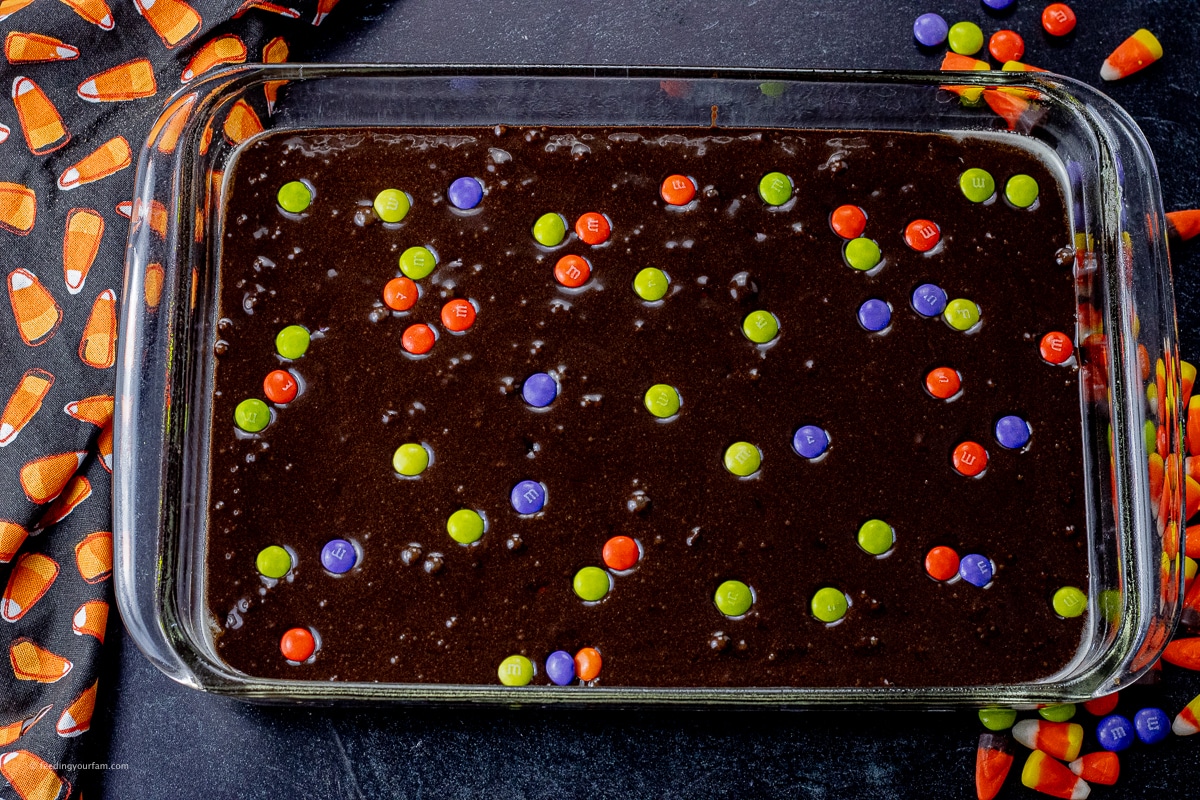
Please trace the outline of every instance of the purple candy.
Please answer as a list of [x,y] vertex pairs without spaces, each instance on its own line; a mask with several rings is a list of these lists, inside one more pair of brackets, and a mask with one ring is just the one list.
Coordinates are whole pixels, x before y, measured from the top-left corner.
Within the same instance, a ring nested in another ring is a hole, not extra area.
[[913,26],[913,34],[918,43],[927,47],[935,47],[944,43],[948,37],[949,26],[943,17],[934,13],[925,13],[916,19]]
[[553,377],[546,373],[535,373],[526,379],[522,388],[522,395],[526,403],[537,408],[543,408],[547,406],[556,398],[558,391],[558,386]]
[[946,293],[937,285],[927,283],[917,287],[914,291],[912,297],[912,304],[917,313],[925,317],[936,317],[944,311],[948,300]]
[[1171,720],[1164,711],[1158,708],[1149,707],[1139,710],[1134,716],[1134,722],[1137,738],[1146,744],[1155,744],[1164,740],[1171,731]]
[[357,560],[357,554],[354,547],[349,541],[342,539],[332,539],[324,545],[321,552],[321,562],[325,569],[336,574],[344,574],[354,567]]
[[552,653],[547,657],[545,664],[547,675],[552,682],[559,686],[566,686],[576,679],[574,658],[566,651],[559,650]]
[[858,319],[860,323],[866,330],[874,332],[882,331],[890,325],[891,319],[891,306],[883,300],[871,299],[862,304],[858,312]]
[[827,432],[818,426],[807,425],[798,429],[794,435],[793,442],[793,447],[798,454],[809,459],[814,459],[822,455],[829,446],[829,438]]
[[959,575],[964,581],[978,587],[983,587],[992,581],[993,574],[993,568],[990,560],[985,556],[978,554],[967,554],[960,560]]
[[1118,714],[1112,714],[1102,719],[1097,725],[1096,735],[1101,747],[1112,752],[1119,752],[1125,750],[1133,743],[1135,736],[1135,730],[1133,724],[1125,717]]
[[1008,415],[997,421],[995,428],[995,437],[1002,446],[1008,449],[1020,449],[1028,443],[1030,438],[1030,429],[1028,424],[1023,418],[1013,415]]
[[511,502],[513,507],[519,514],[526,515],[535,514],[543,509],[546,498],[546,490],[542,484],[531,480],[524,480],[517,484],[511,492]]
[[448,191],[450,202],[458,209],[467,210],[475,208],[482,201],[483,191],[480,181],[471,177],[460,177],[451,184]]
[[982,0],[983,5],[988,8],[994,10],[1005,10],[1011,7],[1017,0]]

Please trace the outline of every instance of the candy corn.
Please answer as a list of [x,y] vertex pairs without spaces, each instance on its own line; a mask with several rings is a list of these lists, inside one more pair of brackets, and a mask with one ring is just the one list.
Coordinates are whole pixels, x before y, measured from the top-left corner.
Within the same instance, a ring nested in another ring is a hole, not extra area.
[[25,553],[18,559],[11,573],[5,590],[0,602],[0,617],[9,622],[14,622],[22,618],[48,590],[59,574],[59,564],[51,558],[41,553]]
[[31,33],[23,33],[13,31],[6,36],[4,50],[7,59],[11,64],[71,60],[77,58],[81,52],[77,48],[52,37]]
[[181,82],[186,83],[207,71],[219,65],[244,63],[247,56],[246,46],[238,36],[231,34],[215,37],[200,48],[186,66],[181,75]]
[[127,219],[131,219],[133,205],[132,201],[126,200],[118,203],[115,207],[116,212]]
[[1200,670],[1200,636],[1191,638],[1177,638],[1169,644],[1163,653],[1162,658],[1169,663],[1189,670]]
[[12,99],[18,113],[18,118],[29,149],[34,155],[42,155],[59,149],[70,140],[70,136],[57,109],[37,84],[27,77],[19,76],[14,79],[12,87]]
[[313,21],[313,25],[320,25],[337,4],[339,0],[318,0],[317,11]]
[[[263,62],[267,64],[274,63],[282,63],[287,60],[289,53],[288,45],[282,37],[276,37],[267,43],[263,48]],[[284,85],[287,81],[265,81],[264,86],[264,91],[267,102],[269,114],[273,114],[279,88]]]
[[1193,581],[1186,592],[1180,621],[1183,626],[1192,630],[1200,629],[1200,581]]
[[8,563],[12,560],[28,535],[28,531],[21,525],[15,522],[0,519],[0,564]]
[[1088,782],[1104,785],[1114,785],[1119,777],[1119,758],[1117,753],[1108,751],[1099,751],[1087,754],[1071,762],[1068,766],[1073,773]]
[[984,733],[979,738],[976,755],[975,781],[978,800],[992,800],[999,792],[1009,772],[1014,759],[1010,737],[1004,734]]
[[50,765],[29,751],[19,750],[0,754],[0,773],[10,784],[21,800],[58,800],[69,797],[72,791],[71,784],[61,779]]
[[1101,78],[1107,81],[1117,80],[1128,76],[1148,66],[1161,58],[1163,54],[1162,46],[1154,35],[1146,29],[1139,29],[1114,50],[1105,60],[1100,71]]
[[111,422],[102,429],[97,442],[97,446],[101,464],[106,471],[111,474],[113,471],[113,424]]
[[1176,717],[1172,726],[1172,731],[1178,736],[1188,736],[1200,732],[1200,695],[1196,695]]
[[1194,209],[1166,213],[1168,235],[1183,241],[1186,241],[1200,234],[1200,209]]
[[90,635],[103,643],[106,629],[109,607],[107,602],[100,600],[90,600],[79,606],[72,618],[72,630],[77,635]]
[[300,15],[299,11],[263,0],[245,0],[238,10],[232,17],[236,19],[239,18],[251,9],[255,9],[278,14],[293,19],[298,19]]
[[160,263],[152,263],[147,266],[144,278],[144,297],[147,307],[152,310],[156,309],[161,299],[164,279],[164,271]]
[[165,155],[174,151],[180,136],[189,118],[191,108],[198,96],[193,93],[180,98],[169,106],[152,129],[149,137],[149,141],[156,141],[156,148]]
[[2,22],[14,14],[32,3],[34,0],[2,0],[0,3],[0,22]]
[[82,160],[69,168],[58,178],[59,189],[68,190],[104,178],[129,166],[132,162],[132,154],[129,144],[124,137],[118,136],[106,142]]
[[0,227],[18,235],[27,235],[33,228],[36,218],[36,196],[32,189],[19,184],[4,182],[0,182]]
[[60,0],[72,8],[80,17],[98,26],[103,30],[111,30],[114,26],[113,18],[105,0]]
[[75,419],[93,424],[101,428],[108,424],[112,418],[114,407],[114,397],[110,395],[99,395],[85,398],[68,403],[64,408],[64,412]]
[[142,58],[115,66],[92,76],[78,85],[77,95],[88,102],[117,102],[153,96],[157,90],[152,64],[148,59]]
[[[947,52],[939,69],[945,71],[986,71],[990,69],[990,65],[986,62],[952,52]],[[942,86],[942,88],[957,94],[965,101],[969,103],[975,103],[979,101],[983,91],[983,87],[973,86]]]
[[254,110],[245,100],[241,99],[234,103],[230,110],[223,127],[224,133],[231,144],[238,144],[263,130],[262,124]]
[[62,310],[49,292],[40,282],[34,274],[24,269],[18,268],[8,274],[8,287],[9,299],[21,338],[28,346],[38,346],[49,340],[54,334],[62,319]]
[[81,577],[88,583],[98,583],[108,578],[112,570],[112,533],[103,531],[90,534],[81,541],[76,547],[76,561]]
[[67,737],[76,736],[88,730],[93,716],[98,684],[98,680],[92,683],[90,687],[84,690],[62,713],[56,724],[56,731],[60,736]]
[[36,504],[44,504],[56,498],[62,491],[81,464],[86,453],[81,451],[51,455],[36,459],[25,464],[20,471],[20,482],[28,498]]
[[46,683],[54,683],[70,672],[73,666],[72,662],[37,645],[29,639],[24,637],[14,641],[10,649],[10,660],[16,679]]
[[171,48],[191,38],[199,28],[202,21],[200,15],[189,5],[181,0],[134,0],[134,5],[139,14],[143,16],[159,36],[166,47]]
[[1027,131],[1033,128],[1044,114],[1044,109],[1039,105],[1030,102],[1026,98],[994,89],[984,89],[982,93],[983,99],[994,112],[1005,120],[1009,130],[1016,130]]
[[4,447],[13,441],[41,407],[43,401],[54,381],[54,376],[46,371],[34,368],[29,370],[23,375],[0,415],[0,447]]
[[1012,730],[1013,737],[1027,748],[1043,751],[1054,757],[1067,761],[1074,760],[1079,754],[1083,738],[1083,729],[1079,724],[1050,722],[1042,720],[1024,720],[1016,724]]
[[81,290],[99,249],[105,226],[103,217],[92,209],[74,208],[68,212],[63,243],[63,263],[65,283],[70,294],[76,294]]
[[116,349],[117,322],[115,304],[115,293],[107,288],[98,295],[93,305],[91,313],[85,326],[79,348],[79,357],[85,364],[100,369],[110,368],[115,363]]
[[33,726],[43,718],[54,705],[45,705],[35,714],[0,727],[0,749],[14,742],[29,731]]
[[1024,786],[1042,793],[1065,800],[1085,800],[1089,795],[1091,786],[1075,775],[1066,767],[1039,750],[1033,750],[1023,768],[1021,779]]
[[44,530],[59,522],[67,516],[79,505],[91,495],[92,489],[90,481],[84,475],[74,475],[67,486],[50,505],[37,523],[36,530]]

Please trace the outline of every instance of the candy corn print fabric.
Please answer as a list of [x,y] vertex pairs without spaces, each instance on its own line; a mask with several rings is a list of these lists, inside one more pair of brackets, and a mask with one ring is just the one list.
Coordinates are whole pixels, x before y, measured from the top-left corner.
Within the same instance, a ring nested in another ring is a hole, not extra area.
[[[57,800],[78,796],[77,773],[68,768],[90,724],[100,685],[95,672],[112,609],[111,469],[114,368],[119,340],[117,321],[136,152],[169,97],[180,87],[221,65],[288,60],[288,39],[321,24],[338,0],[285,0],[281,2],[202,2],[198,0],[0,0],[0,33],[4,44],[0,89],[8,94],[0,103],[0,267],[4,281],[0,320],[0,797]],[[252,134],[271,111],[266,95],[256,104],[243,101],[233,108],[225,129]],[[149,224],[166,226],[166,209],[151,209]]]

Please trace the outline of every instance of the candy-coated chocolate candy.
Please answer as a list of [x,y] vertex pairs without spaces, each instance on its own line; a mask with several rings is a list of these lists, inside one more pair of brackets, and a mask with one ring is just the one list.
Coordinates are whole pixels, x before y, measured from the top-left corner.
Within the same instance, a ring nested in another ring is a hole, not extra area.
[[452,539],[461,544],[471,544],[478,541],[484,535],[485,525],[483,518],[477,511],[470,509],[461,509],[451,514],[447,521],[447,532]]
[[256,398],[242,400],[235,409],[235,423],[238,428],[249,433],[256,433],[266,428],[270,420],[270,411],[266,403]]
[[383,298],[386,305],[394,311],[406,311],[411,309],[417,301],[419,296],[419,290],[416,283],[407,277],[397,277],[390,280],[384,287]]
[[285,359],[294,360],[298,359],[304,355],[310,345],[310,335],[307,329],[298,325],[291,325],[282,329],[277,335],[275,342],[278,354]]
[[891,306],[885,301],[874,298],[866,301],[860,306],[857,315],[858,321],[863,328],[872,332],[879,332],[889,328],[891,321]]
[[714,596],[715,605],[722,614],[729,617],[740,617],[747,613],[752,605],[754,600],[753,592],[747,584],[738,580],[725,580],[717,589]]
[[1099,743],[1106,751],[1117,752],[1125,750],[1132,744],[1136,736],[1135,728],[1130,720],[1120,714],[1112,714],[1100,720],[1097,725],[1096,734]]
[[1163,54],[1163,49],[1158,39],[1147,29],[1139,29],[1114,50],[1105,60],[1100,71],[1102,79],[1109,81],[1117,80],[1128,76],[1148,66],[1161,58]]
[[959,181],[961,190],[968,200],[975,203],[983,203],[990,199],[995,193],[995,182],[991,174],[980,168],[970,168],[962,173]]
[[1035,179],[1028,175],[1019,174],[1011,177],[1006,184],[1005,195],[1009,203],[1019,208],[1030,208],[1038,199],[1039,187]]
[[588,212],[579,217],[575,225],[575,231],[580,240],[589,245],[595,246],[602,244],[608,240],[611,232],[611,226],[605,215],[595,212]]
[[1012,730],[1013,737],[1027,748],[1039,750],[1058,759],[1069,761],[1078,757],[1083,739],[1083,728],[1078,724],[1070,722],[1051,722],[1040,720],[1024,720],[1016,723]]
[[1023,418],[1013,415],[1006,415],[996,422],[995,429],[995,437],[1001,446],[1008,449],[1021,449],[1030,441],[1030,428],[1028,424]]
[[1176,717],[1172,725],[1172,731],[1178,736],[1188,736],[1200,732],[1200,695],[1196,695]]
[[744,320],[742,328],[744,334],[749,340],[758,344],[766,344],[775,339],[779,332],[779,323],[777,318],[768,311],[759,310],[750,313]]
[[544,507],[546,500],[546,489],[541,483],[530,480],[523,480],[514,486],[510,496],[510,500],[513,507],[519,514],[528,515],[540,512]]
[[894,530],[890,524],[878,519],[872,519],[863,523],[857,534],[857,542],[860,548],[871,555],[880,556],[891,550],[895,540]]
[[575,255],[566,255],[559,259],[554,268],[554,275],[557,282],[561,285],[568,288],[578,288],[584,285],[591,277],[591,268],[589,262],[583,257]]
[[1086,800],[1090,792],[1090,785],[1075,775],[1065,766],[1038,749],[1033,751],[1027,759],[1022,771],[1021,779],[1024,786],[1047,795],[1065,800]]
[[1104,785],[1114,785],[1119,777],[1119,758],[1117,754],[1109,751],[1099,751],[1087,754],[1071,762],[1068,766],[1073,773],[1089,783]]
[[1164,740],[1170,732],[1171,721],[1167,714],[1161,709],[1153,707],[1141,708],[1135,713],[1133,721],[1137,738],[1145,744],[1156,744]]
[[761,465],[762,457],[761,451],[755,445],[745,442],[736,442],[728,447],[724,455],[724,465],[729,472],[740,477],[746,477],[752,475],[758,471]]
[[414,355],[424,355],[432,349],[436,341],[436,334],[431,327],[423,323],[418,323],[405,329],[402,335],[401,342],[403,349],[407,352]]
[[935,284],[926,283],[919,286],[914,290],[912,297],[912,304],[915,311],[922,316],[931,318],[940,315],[946,307],[948,300],[945,291]]
[[1012,61],[1018,61],[1024,56],[1025,46],[1023,38],[1013,30],[999,30],[989,38],[988,47],[989,52],[995,60],[1004,63]]
[[647,302],[657,302],[664,297],[669,287],[669,278],[662,270],[655,268],[643,268],[635,277],[633,286],[636,294]]
[[952,462],[954,469],[964,476],[971,477],[979,476],[987,468],[988,458],[986,451],[982,446],[975,442],[967,441],[956,446],[952,454]]
[[284,370],[274,370],[265,377],[263,386],[264,393],[271,402],[277,404],[286,404],[294,400],[298,392],[298,383],[290,373]]
[[554,378],[546,373],[535,373],[526,379],[522,386],[522,395],[525,402],[536,408],[543,408],[549,405],[558,395],[558,385]]
[[1015,4],[1016,0],[982,0],[983,5],[994,10],[1005,10]]
[[1039,346],[1042,358],[1050,364],[1064,364],[1072,357],[1074,349],[1072,339],[1062,332],[1054,331],[1046,334],[1042,339]]
[[596,602],[604,598],[611,588],[611,576],[604,570],[593,565],[580,569],[573,578],[573,588],[576,595],[586,602]]
[[534,224],[532,231],[535,240],[544,247],[555,247],[562,243],[566,235],[567,225],[565,218],[561,214],[553,213],[546,213],[539,217]]
[[860,237],[864,231],[867,219],[864,211],[857,205],[842,205],[835,209],[830,215],[830,225],[835,234],[844,239],[850,240]]
[[641,555],[639,546],[635,540],[627,536],[617,536],[609,539],[602,548],[602,559],[608,568],[619,572],[631,569],[636,565]]
[[403,251],[399,259],[399,268],[404,275],[414,280],[421,280],[433,272],[437,265],[436,255],[429,249],[422,246],[412,246]]
[[961,558],[959,566],[959,576],[966,582],[978,587],[983,587],[992,581],[993,569],[991,561],[985,556],[978,554],[967,554]]
[[758,188],[760,197],[768,204],[772,206],[779,206],[785,204],[792,198],[793,184],[790,178],[781,172],[771,172],[764,175],[760,180]]
[[925,570],[930,577],[938,581],[948,581],[957,576],[960,562],[960,558],[954,549],[946,546],[936,546],[929,551],[925,558]]
[[1053,36],[1065,36],[1075,28],[1077,20],[1073,10],[1064,3],[1052,3],[1043,10],[1041,17],[1042,25],[1046,32]]
[[352,543],[344,539],[331,539],[322,548],[320,558],[323,567],[330,572],[336,574],[344,574],[353,568],[357,561],[357,553]]
[[1075,704],[1071,703],[1061,703],[1044,706],[1038,709],[1039,716],[1048,721],[1055,722],[1066,722],[1071,720],[1075,715],[1077,710]]
[[596,679],[600,673],[602,664],[601,654],[595,648],[585,647],[577,652],[574,659],[576,672],[581,680],[588,682]]
[[665,384],[655,384],[648,389],[644,397],[644,405],[651,414],[661,419],[668,419],[679,413],[681,401],[678,391],[672,386]]
[[411,208],[411,200],[405,192],[390,187],[378,193],[373,202],[374,211],[380,220],[386,223],[397,223],[403,220]]
[[267,578],[276,579],[283,578],[293,568],[291,557],[286,548],[276,545],[270,545],[259,552],[256,558],[256,567],[259,573]]
[[927,47],[937,47],[946,41],[949,30],[948,24],[944,18],[934,13],[926,13],[917,17],[913,26],[913,35],[918,43]]
[[1009,772],[1014,759],[1013,747],[1010,737],[1003,734],[985,733],[980,735],[977,747],[975,774],[976,789],[979,800],[992,800],[999,792]]
[[973,301],[963,298],[957,298],[948,303],[943,313],[943,317],[947,324],[956,330],[964,332],[971,330],[980,322],[981,316],[980,308]]
[[808,425],[798,428],[793,437],[793,449],[804,458],[813,459],[820,457],[827,451],[830,441],[827,431],[817,426]]
[[397,448],[393,456],[392,464],[395,471],[403,476],[414,477],[420,475],[428,466],[430,462],[430,455],[428,450],[420,444],[414,443],[406,443]]
[[813,616],[822,622],[830,624],[840,621],[845,615],[849,604],[845,594],[841,591],[832,587],[825,587],[815,592],[810,605]]
[[693,180],[687,176],[677,174],[669,176],[664,180],[660,190],[660,195],[667,204],[673,206],[685,206],[695,198],[696,192],[696,186]]
[[503,660],[500,664],[497,671],[498,677],[501,683],[506,686],[526,686],[532,681],[535,671],[533,664],[527,657],[520,655],[511,655]]
[[547,676],[553,684],[560,686],[565,686],[573,682],[576,676],[575,669],[575,660],[568,651],[559,650],[551,653],[547,658],[545,665]]
[[473,326],[476,318],[476,310],[472,303],[464,299],[453,299],[444,305],[440,314],[442,325],[448,330],[459,333],[464,332]]
[[1167,225],[1167,232],[1170,237],[1182,241],[1186,241],[1200,235],[1200,209],[1192,209],[1170,212],[1166,213]]
[[463,210],[473,209],[481,202],[483,195],[483,188],[480,182],[472,177],[461,177],[452,182],[448,190],[448,197],[451,203],[457,208]]
[[983,31],[974,22],[962,21],[951,26],[948,32],[948,41],[950,49],[957,54],[970,56],[982,50],[984,42]]
[[280,651],[287,660],[294,662],[303,662],[312,657],[316,649],[316,643],[315,638],[310,630],[306,628],[292,628],[284,633],[280,641]]
[[871,239],[860,236],[847,242],[844,248],[844,257],[848,265],[859,271],[869,271],[875,268],[880,262],[882,257],[880,249],[877,243]]
[[922,219],[918,219],[909,223],[905,228],[904,237],[906,244],[915,251],[922,252],[927,252],[936,247],[940,240],[940,229],[933,221]]
[[1120,694],[1115,692],[1110,694],[1097,698],[1088,701],[1083,704],[1085,710],[1090,714],[1094,716],[1101,717],[1106,716],[1114,711],[1118,704]]
[[938,367],[929,372],[925,380],[925,387],[929,394],[938,399],[947,400],[957,396],[961,389],[961,376],[957,371],[948,367]]
[[981,722],[989,731],[1002,731],[1011,728],[1015,722],[1017,713],[1014,709],[998,707],[988,707],[979,710],[978,715]]
[[286,183],[278,190],[277,199],[279,206],[287,212],[297,214],[301,213],[309,207],[313,198],[312,189],[305,182],[296,180]]
[[1200,670],[1200,636],[1191,638],[1177,638],[1169,644],[1163,654],[1163,660],[1176,666],[1192,670]]

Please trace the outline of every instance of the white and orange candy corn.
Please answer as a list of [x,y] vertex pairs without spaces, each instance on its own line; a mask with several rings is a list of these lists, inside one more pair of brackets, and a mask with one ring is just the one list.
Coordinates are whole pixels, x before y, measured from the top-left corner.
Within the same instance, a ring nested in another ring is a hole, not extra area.
[[24,637],[14,641],[10,648],[9,656],[15,677],[19,680],[34,681],[44,683],[54,683],[70,672],[73,666],[71,661],[39,646],[29,639]]
[[114,397],[110,395],[98,395],[67,403],[63,410],[66,414],[78,420],[90,423],[102,428],[111,421],[114,408]]
[[54,382],[54,376],[43,370],[34,368],[25,372],[0,415],[0,447],[4,447],[16,439],[19,434],[41,407],[43,400]]
[[1044,751],[1055,758],[1070,761],[1078,757],[1083,741],[1083,727],[1077,723],[1059,722],[1052,722],[1041,720],[1023,720],[1015,725],[1012,730],[1013,737],[1021,744],[1030,749]]
[[104,0],[60,0],[73,9],[79,16],[105,30],[111,30],[114,26],[114,21],[110,9]]
[[4,49],[7,60],[12,64],[21,63],[50,62],[76,59],[80,53],[79,49],[56,38],[39,34],[12,31],[6,35]]
[[255,111],[244,99],[240,99],[231,107],[223,128],[225,134],[230,143],[235,145],[240,143],[263,130],[262,124]]
[[1104,81],[1112,81],[1124,78],[1152,64],[1163,56],[1163,50],[1161,44],[1151,32],[1145,29],[1139,29],[1114,50],[1105,60],[1099,73]]
[[70,796],[72,791],[71,784],[61,779],[50,765],[34,754],[24,749],[0,754],[0,773],[10,784],[21,800],[64,800]]
[[98,453],[100,458],[101,464],[106,471],[111,474],[113,471],[113,424],[111,422],[102,429],[97,442]]
[[91,495],[92,489],[90,481],[84,475],[75,475],[61,493],[48,507],[36,525],[37,530],[44,530],[59,522],[67,516],[79,505]]
[[1118,753],[1103,750],[1084,755],[1073,761],[1068,765],[1072,772],[1087,782],[1103,785],[1114,785],[1118,779],[1120,770]]
[[148,308],[152,310],[157,308],[161,299],[165,275],[163,268],[160,263],[152,263],[147,266],[144,278],[144,299]]
[[[286,62],[289,54],[289,48],[283,37],[276,37],[265,44],[262,51],[263,63],[268,64]],[[283,86],[287,81],[264,81],[264,90],[269,114],[273,114],[279,88]]]
[[64,278],[69,294],[77,294],[81,290],[98,253],[105,227],[104,218],[93,209],[75,208],[68,211],[63,242],[63,260]]
[[27,235],[32,229],[36,220],[37,203],[34,191],[24,185],[0,181],[0,227],[19,235]]
[[62,712],[55,726],[57,734],[64,737],[73,737],[87,731],[90,727],[94,711],[98,685],[98,680],[92,683],[90,687],[86,689]]
[[233,34],[226,34],[212,39],[200,48],[186,66],[181,75],[181,82],[187,83],[207,71],[219,65],[238,64],[245,62],[247,55],[247,48],[241,38]]
[[50,293],[34,274],[22,268],[18,268],[9,273],[7,283],[10,303],[21,339],[29,346],[38,346],[45,343],[53,336],[62,320],[63,312]]
[[17,12],[31,4],[35,0],[2,0],[0,3],[0,23]]
[[112,549],[112,536],[111,532],[102,531],[90,534],[81,541],[76,547],[76,564],[82,578],[87,583],[100,583],[111,575],[113,558]]
[[317,10],[313,21],[313,25],[320,25],[337,4],[339,0],[318,0]]
[[126,139],[120,135],[100,145],[97,149],[63,172],[57,181],[59,189],[68,190],[101,179],[132,165],[132,152]]
[[14,742],[26,733],[43,718],[54,705],[45,705],[34,715],[20,719],[8,724],[0,726],[0,749]]
[[148,59],[141,58],[118,65],[92,76],[79,84],[77,91],[78,96],[90,102],[116,102],[149,97],[156,93],[157,87],[152,64]]
[[12,561],[20,547],[28,536],[28,531],[21,525],[13,521],[0,519],[0,564],[8,563]]
[[175,100],[162,114],[151,130],[148,141],[156,142],[156,149],[165,154],[169,154],[174,151],[185,125],[189,118],[191,107],[197,98],[196,94],[192,93]]
[[56,107],[38,85],[28,77],[19,76],[14,79],[12,87],[12,99],[18,113],[18,118],[29,150],[35,155],[41,155],[52,152],[62,147],[70,140],[70,136]]
[[1074,774],[1069,769],[1040,750],[1034,750],[1027,760],[1022,771],[1021,780],[1024,786],[1047,795],[1065,800],[1084,800],[1090,795],[1090,785]]
[[134,0],[134,5],[140,15],[146,20],[168,48],[172,48],[190,39],[198,30],[202,21],[200,15],[189,5],[181,0]]
[[1200,695],[1196,695],[1176,717],[1172,725],[1172,732],[1179,736],[1189,736],[1200,732]]
[[26,463],[20,470],[20,482],[27,497],[36,504],[44,504],[58,497],[82,463],[86,453],[82,451],[76,451],[45,456]]
[[79,357],[86,364],[95,368],[104,369],[111,367],[115,362],[116,353],[117,323],[115,300],[115,293],[110,289],[106,289],[98,295],[93,305],[92,310],[84,329],[79,348]]
[[102,600],[90,600],[80,605],[72,617],[72,630],[77,635],[90,635],[103,643],[106,629],[109,609],[108,603]]
[[40,553],[25,553],[18,559],[11,573],[3,595],[0,599],[0,617],[8,622],[14,622],[20,619],[44,596],[59,574],[59,564],[50,557]]

